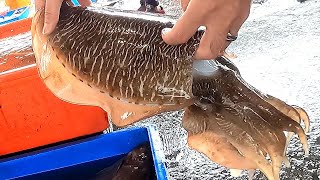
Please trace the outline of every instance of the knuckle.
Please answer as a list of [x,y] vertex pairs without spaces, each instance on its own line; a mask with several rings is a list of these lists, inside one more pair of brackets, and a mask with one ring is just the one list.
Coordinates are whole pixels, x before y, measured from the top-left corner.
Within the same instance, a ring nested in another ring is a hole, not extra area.
[[54,15],[55,14],[50,11],[45,11],[45,16],[48,17],[53,17]]
[[200,59],[207,60],[211,59],[216,58],[217,54],[218,54],[216,50],[215,49],[211,49],[211,48],[206,46],[204,47],[199,47],[199,49],[197,51],[197,58]]

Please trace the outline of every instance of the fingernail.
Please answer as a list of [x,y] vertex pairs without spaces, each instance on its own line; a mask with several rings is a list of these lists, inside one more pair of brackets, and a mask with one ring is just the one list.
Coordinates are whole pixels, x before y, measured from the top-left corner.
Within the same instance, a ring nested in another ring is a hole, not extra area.
[[42,32],[45,36],[46,34],[48,30],[47,31],[47,26],[44,26],[43,28],[43,32]]
[[43,34],[46,35],[49,33],[50,28],[46,25],[44,25],[43,30]]
[[165,28],[163,29],[162,30],[162,35],[164,35],[168,33],[171,29],[172,28]]

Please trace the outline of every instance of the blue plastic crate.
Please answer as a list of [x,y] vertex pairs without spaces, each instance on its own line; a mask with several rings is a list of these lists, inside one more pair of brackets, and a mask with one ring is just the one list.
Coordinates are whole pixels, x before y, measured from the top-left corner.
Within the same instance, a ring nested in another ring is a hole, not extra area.
[[158,180],[167,180],[168,178],[164,161],[164,156],[161,141],[158,132],[154,126],[151,126],[147,128],[132,128],[118,131],[107,134],[96,135],[96,136],[40,150],[4,159],[0,159],[0,179],[30,179],[34,180],[41,179],[90,179],[98,172],[107,167],[112,165],[126,155],[136,147],[141,144],[149,142],[153,158],[156,175]]

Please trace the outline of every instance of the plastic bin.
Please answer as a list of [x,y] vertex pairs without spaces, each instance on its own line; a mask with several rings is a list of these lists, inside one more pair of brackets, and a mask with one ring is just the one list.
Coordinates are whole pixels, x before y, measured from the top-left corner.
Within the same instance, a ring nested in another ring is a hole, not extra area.
[[100,132],[108,128],[108,124],[107,113],[98,107],[87,106],[71,104],[61,100],[55,96],[49,90],[44,84],[40,78],[36,69],[34,56],[31,47],[29,49],[13,53],[0,57],[0,156],[9,154],[74,138]]
[[31,26],[32,20],[31,18],[27,18],[22,20],[21,20],[9,23],[9,24],[4,25],[0,26],[0,39],[1,39],[16,35],[18,34],[27,32],[31,30]]
[[149,142],[153,158],[156,175],[158,180],[167,180],[168,178],[164,161],[162,146],[158,132],[154,126],[151,126],[147,128],[132,128],[118,131],[107,134],[98,135],[66,144],[64,144],[18,156],[0,160],[0,179],[30,179],[34,180],[41,179],[85,179],[87,180],[91,178],[98,172],[111,165],[131,151],[136,147],[142,143]]

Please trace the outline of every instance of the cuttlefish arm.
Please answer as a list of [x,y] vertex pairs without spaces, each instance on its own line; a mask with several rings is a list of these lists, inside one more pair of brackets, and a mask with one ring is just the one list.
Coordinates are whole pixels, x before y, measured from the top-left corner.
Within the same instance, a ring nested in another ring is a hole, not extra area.
[[[305,133],[300,124],[302,117],[307,125],[308,123],[307,114],[301,109],[299,113],[293,113],[286,110],[290,109],[295,109],[281,101],[261,93],[245,82],[241,77],[238,69],[230,62],[224,58],[218,58],[217,61],[205,62],[198,62],[195,67],[215,67],[212,73],[206,68],[202,73],[200,68],[194,74],[193,90],[194,96],[198,97],[198,102],[194,105],[187,108],[183,120],[183,127],[188,131],[188,142],[189,146],[207,155],[213,161],[232,169],[259,169],[270,179],[279,179],[279,173],[282,162],[288,162],[285,152],[288,142],[283,131],[293,132],[298,134],[303,145],[306,155],[308,152],[308,147]],[[210,63],[206,66],[204,65],[200,66],[199,63]],[[270,158],[270,162],[265,159],[268,155]],[[227,147],[223,150],[221,147]]]
[[185,44],[177,46],[170,46],[163,42],[161,35],[161,30],[166,27],[172,27],[171,18],[154,16],[151,21],[140,14],[112,10],[101,13],[94,12],[77,7],[71,7],[63,4],[57,26],[53,33],[46,35],[42,34],[44,19],[44,10],[38,11],[33,19],[32,28],[33,46],[39,73],[45,84],[57,97],[68,102],[78,104],[98,106],[107,111],[112,118],[113,123],[118,126],[124,126],[145,118],[165,111],[178,110],[193,104],[192,83],[192,57],[199,43],[203,32],[199,31]]
[[241,127],[226,119],[220,114],[210,113],[194,105],[185,110],[185,116],[183,119],[183,127],[188,131],[188,143],[190,147],[205,154],[213,161],[223,166],[233,169],[242,169],[246,170],[255,169],[259,169],[265,173],[269,179],[273,179],[272,167],[265,158],[264,151],[254,139],[254,137],[247,132],[241,129]]
[[[308,133],[310,130],[310,120],[308,115],[304,109],[296,105],[291,105],[291,106],[287,104],[283,101],[279,99],[268,94],[265,94],[256,89],[245,81],[241,76],[240,73],[239,69],[229,60],[226,58],[220,57],[215,60],[216,61],[228,68],[234,71],[234,72],[241,83],[243,83],[246,87],[250,89],[255,93],[261,98],[263,99],[279,111],[290,118],[290,119],[295,121],[299,123],[300,125],[301,121],[303,121],[305,126],[304,129],[305,133]],[[294,134],[294,132],[289,131],[287,136],[287,140],[285,150],[285,152],[287,148],[290,142],[290,141]],[[304,147],[307,156],[308,152],[306,144]],[[286,158],[285,162],[287,166],[289,166],[289,162]],[[286,121],[290,123],[286,125],[291,127],[290,121]]]

